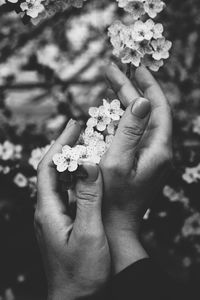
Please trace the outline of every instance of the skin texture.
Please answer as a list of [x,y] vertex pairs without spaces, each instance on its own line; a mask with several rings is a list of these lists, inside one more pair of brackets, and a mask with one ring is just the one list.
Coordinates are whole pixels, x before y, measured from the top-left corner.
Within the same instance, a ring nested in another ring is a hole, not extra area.
[[48,299],[54,299],[58,300],[66,299],[70,300],[93,295],[102,289],[108,280],[110,273],[110,253],[102,221],[101,212],[103,186],[101,172],[98,166],[90,164],[84,165],[84,168],[87,173],[87,178],[78,180],[75,189],[75,195],[77,204],[77,208],[75,221],[70,217],[67,202],[58,191],[58,174],[52,162],[53,155],[61,150],[63,146],[67,144],[73,146],[80,134],[80,127],[78,123],[72,120],[68,123],[67,127],[46,155],[40,164],[38,170],[38,200],[35,215],[35,229],[43,257],[48,285]]
[[[108,151],[103,158],[100,165],[102,170],[104,182],[104,221],[110,246],[114,273],[118,273],[132,263],[148,256],[141,244],[139,240],[139,234],[140,224],[147,209],[158,193],[161,189],[168,173],[172,158],[172,149],[171,142],[172,130],[171,111],[166,98],[157,82],[148,70],[143,67],[138,68],[135,73],[133,85],[115,64],[111,64],[106,71],[106,75],[111,87],[127,110],[122,118],[113,142]],[[136,102],[140,107],[143,102],[142,118],[137,115],[132,113],[132,107]],[[149,102],[150,107],[148,113],[147,102]]]

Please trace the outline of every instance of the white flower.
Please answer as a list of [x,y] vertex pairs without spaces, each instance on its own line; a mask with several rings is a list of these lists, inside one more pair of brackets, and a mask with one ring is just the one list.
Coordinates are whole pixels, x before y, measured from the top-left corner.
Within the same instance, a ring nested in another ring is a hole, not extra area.
[[67,145],[62,148],[62,153],[55,154],[53,157],[53,161],[54,163],[57,167],[57,171],[59,172],[63,172],[67,170],[70,172],[74,172],[78,167],[78,163],[79,153],[80,149],[74,149]]
[[45,0],[26,0],[26,2],[22,2],[20,5],[20,9],[21,7],[22,11],[25,11],[27,15],[33,18],[37,18],[40,13],[43,12],[44,8],[44,6],[41,2]]
[[182,229],[182,233],[183,237],[188,238],[186,237],[195,236],[200,236],[200,214],[199,212],[195,212],[195,213],[186,219],[184,225]]
[[140,20],[138,21],[136,21],[134,25],[134,29],[132,33],[132,37],[135,41],[140,42],[144,40],[151,40],[153,36],[152,28],[152,24],[148,19],[145,23]]
[[153,37],[154,39],[158,39],[163,37],[163,33],[164,29],[162,24],[158,23],[156,25],[155,23],[152,29],[153,33]]
[[28,184],[28,180],[22,173],[18,173],[14,178],[14,180],[13,180],[16,185],[21,188],[23,188],[27,186]]
[[200,164],[195,167],[191,168],[187,168],[186,167],[185,172],[182,176],[183,180],[187,182],[189,184],[195,183],[199,181],[200,179]]
[[105,107],[103,106],[98,107],[100,108],[93,107],[89,109],[89,115],[92,117],[88,120],[87,125],[89,127],[95,127],[100,131],[104,131],[109,123],[111,122],[111,118],[108,117],[105,112],[106,112]]
[[128,4],[129,0],[115,0],[118,2],[118,6],[122,8],[123,8]]
[[138,20],[142,16],[145,14],[144,5],[145,4],[141,1],[137,1],[138,0],[134,1],[128,1],[127,5],[125,7],[124,5],[124,10],[129,13],[133,16],[134,20]]
[[129,27],[125,26],[121,21],[115,21],[108,29],[108,35],[110,38],[111,43],[114,49],[113,52],[113,54],[118,57],[121,51],[125,47],[126,41],[127,40],[129,39],[130,33]]
[[106,115],[107,113],[108,117],[115,121],[121,120],[120,119],[120,118],[123,114],[125,112],[121,109],[120,105],[120,101],[116,99],[114,100],[110,103],[104,99],[103,100],[103,106],[104,106],[106,110]]
[[15,147],[11,142],[7,141],[6,140],[2,146],[1,144],[0,151],[0,158],[3,160],[7,160],[5,161],[12,159],[13,159],[15,151]]
[[130,63],[137,67],[139,67],[140,63],[141,63],[142,55],[139,51],[133,49],[127,48],[125,48],[121,53],[121,59],[122,63],[128,64]]
[[153,48],[151,46],[150,41],[144,40],[138,43],[138,47],[137,52],[138,52],[143,56],[146,54],[152,54],[153,52]]
[[4,166],[2,171],[4,175],[5,173],[5,175],[9,173],[10,173],[11,169],[9,166],[5,166],[5,168]]
[[163,190],[163,195],[169,199],[169,201],[174,202],[179,202],[183,204],[183,205],[186,209],[189,208],[189,199],[184,195],[184,191],[182,190],[178,191],[178,192],[174,190],[174,189],[169,186],[165,186]]
[[151,43],[152,46],[154,50],[154,53],[152,55],[155,60],[167,59],[169,56],[169,51],[172,46],[172,43],[164,38],[159,38],[161,39],[153,40]]
[[146,0],[144,4],[144,9],[147,14],[152,18],[155,18],[159,12],[160,13],[162,11],[165,5],[163,1],[159,0]]

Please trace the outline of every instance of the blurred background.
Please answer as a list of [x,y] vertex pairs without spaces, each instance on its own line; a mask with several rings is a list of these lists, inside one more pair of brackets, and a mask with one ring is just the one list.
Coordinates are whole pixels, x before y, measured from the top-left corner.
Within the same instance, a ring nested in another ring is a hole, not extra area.
[[[29,24],[24,25],[16,12],[7,12],[0,7],[0,296],[1,300],[45,299],[46,285],[40,256],[34,234],[33,223],[34,208],[36,201],[36,170],[38,162],[47,150],[51,141],[55,139],[71,116],[84,123],[87,119],[88,106],[99,104],[102,98],[107,96],[107,88],[103,75],[103,67],[112,56],[106,28],[115,20],[124,18],[123,11],[118,9],[115,0],[87,1],[82,9],[71,8],[53,15],[36,26]],[[162,69],[155,75],[160,82],[173,108],[174,118],[174,169],[158,200],[146,215],[143,224],[143,239],[146,247],[153,257],[159,260],[171,277],[180,282],[197,286],[200,276],[200,35],[200,0],[166,0],[167,7],[158,19],[165,26],[165,36],[173,42],[171,57]]]

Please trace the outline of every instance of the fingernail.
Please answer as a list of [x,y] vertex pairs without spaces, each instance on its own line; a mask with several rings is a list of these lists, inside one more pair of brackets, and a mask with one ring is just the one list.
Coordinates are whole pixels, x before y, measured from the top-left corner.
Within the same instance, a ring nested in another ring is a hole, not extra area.
[[95,182],[97,180],[99,173],[99,167],[97,165],[93,164],[84,164],[83,167],[86,172],[87,176],[84,180],[86,182]]
[[135,102],[132,107],[132,114],[138,117],[139,118],[143,119],[144,118],[149,114],[151,107],[149,100],[148,100],[144,98],[138,98]]
[[119,69],[117,65],[113,62],[111,62],[111,66],[117,69]]
[[69,127],[76,122],[76,119],[75,121],[72,117],[68,122],[66,126],[68,128]]

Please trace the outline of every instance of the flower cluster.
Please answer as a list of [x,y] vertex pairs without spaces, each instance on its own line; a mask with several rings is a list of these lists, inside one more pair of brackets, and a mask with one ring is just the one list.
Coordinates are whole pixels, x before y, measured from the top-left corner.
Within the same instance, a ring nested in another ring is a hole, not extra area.
[[200,234],[200,214],[199,212],[195,212],[185,220],[182,230],[182,233],[183,237],[187,238],[190,237],[199,236]]
[[84,1],[87,1],[85,0],[56,0],[58,1],[52,0],[1,0],[0,2],[0,6],[8,4],[12,4],[14,8],[18,13],[19,11],[22,18],[26,17],[30,18],[33,24],[37,24],[41,20],[57,12],[67,8],[71,6],[79,8],[82,7]]
[[73,172],[77,170],[79,166],[86,162],[91,162],[99,164],[101,158],[107,150],[112,142],[114,136],[120,120],[124,112],[120,106],[120,101],[116,99],[110,103],[104,99],[103,104],[99,107],[90,107],[89,112],[90,118],[88,119],[86,128],[79,140],[77,145],[72,148],[66,145],[62,148],[62,152],[54,155],[53,160],[54,163],[57,167],[57,172],[63,172],[67,170],[70,172]]
[[178,202],[182,203],[184,208],[188,209],[189,207],[189,200],[185,195],[183,190],[177,191],[173,189],[173,188],[169,186],[165,186],[163,190],[163,195],[167,198],[168,198],[170,202]]
[[118,6],[124,9],[124,10],[132,15],[135,20],[136,18],[136,20],[142,17],[143,15],[148,14],[149,17],[151,18],[155,18],[159,12],[160,13],[162,11],[165,5],[163,1],[159,0],[115,0],[118,2]]
[[2,144],[0,144],[0,160],[6,161],[10,160],[14,160],[19,159],[21,158],[22,146],[20,145],[15,145],[9,141],[6,141]]
[[127,64],[131,64],[138,68],[141,64],[148,67],[153,71],[158,71],[160,67],[164,64],[163,60],[169,58],[169,51],[173,44],[163,36],[164,29],[162,24],[156,23],[151,19],[143,21],[139,18],[146,13],[153,18],[163,9],[164,3],[159,0],[138,1],[118,0],[119,6],[132,13],[134,21],[131,25],[125,25],[120,21],[116,21],[109,27],[108,32],[113,49],[113,53],[116,57],[120,58],[122,63]]

